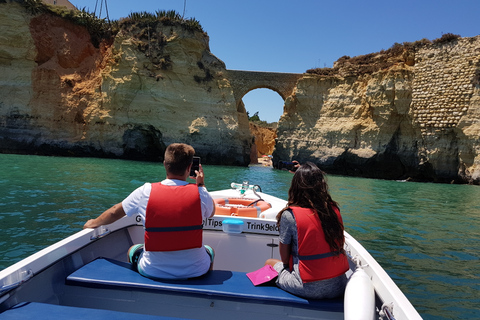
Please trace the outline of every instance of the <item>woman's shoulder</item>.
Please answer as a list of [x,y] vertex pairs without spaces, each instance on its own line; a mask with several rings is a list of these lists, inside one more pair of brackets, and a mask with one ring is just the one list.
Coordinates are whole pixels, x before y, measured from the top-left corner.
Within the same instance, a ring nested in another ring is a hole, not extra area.
[[281,219],[285,221],[285,220],[295,222],[295,218],[293,212],[293,210],[289,207],[282,212]]

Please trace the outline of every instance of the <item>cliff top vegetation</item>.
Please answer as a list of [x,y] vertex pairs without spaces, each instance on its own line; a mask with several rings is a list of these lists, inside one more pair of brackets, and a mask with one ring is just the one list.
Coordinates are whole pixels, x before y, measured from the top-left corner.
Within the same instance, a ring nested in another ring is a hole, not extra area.
[[180,14],[173,10],[167,11],[162,11],[158,10],[154,13],[145,12],[138,12],[132,13],[126,18],[121,19],[119,22],[120,25],[133,24],[141,25],[156,24],[161,23],[166,26],[177,26],[181,27],[186,30],[191,31],[197,31],[205,33],[199,21],[194,18],[184,19]]
[[[75,24],[81,25],[85,27],[91,35],[92,42],[97,48],[102,40],[110,40],[124,27],[136,25],[140,27],[160,23],[166,26],[178,26],[190,31],[198,31],[206,34],[199,22],[193,18],[185,19],[178,13],[174,11],[156,11],[154,14],[146,12],[131,13],[128,17],[118,20],[109,20],[97,17],[94,13],[89,12],[84,8],[80,10],[71,10],[61,6],[53,6],[45,3],[41,0],[11,0],[18,3],[24,7],[28,13],[35,15],[47,13],[61,17]],[[0,3],[7,3],[7,0],[0,0]]]
[[267,128],[276,129],[279,123],[275,122],[270,123],[268,122],[260,119],[259,115],[259,111],[255,112],[253,116],[250,116],[250,114],[247,110],[247,116],[250,122],[258,126],[263,128]]
[[461,37],[451,33],[446,33],[440,38],[431,41],[425,38],[415,42],[405,42],[402,44],[396,43],[389,49],[378,52],[354,57],[344,56],[338,59],[334,64],[333,68],[316,68],[307,70],[306,73],[327,76],[351,76],[356,75],[371,74],[378,71],[387,69],[399,63],[404,63],[411,66],[414,62],[415,50],[420,47],[431,44],[438,44],[451,42]]

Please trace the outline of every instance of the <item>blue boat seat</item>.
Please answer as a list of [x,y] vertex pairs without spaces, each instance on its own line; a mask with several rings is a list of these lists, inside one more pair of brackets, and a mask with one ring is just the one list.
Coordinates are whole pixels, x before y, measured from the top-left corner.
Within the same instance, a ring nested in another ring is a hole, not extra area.
[[185,280],[155,280],[147,278],[134,271],[128,263],[103,258],[99,258],[85,265],[67,277],[65,284],[86,287],[137,290],[152,290],[167,291],[182,294],[215,296],[219,298],[234,299],[247,299],[257,302],[270,303],[284,305],[292,305],[336,312],[343,312],[343,299],[308,300],[286,292],[273,285],[259,286],[254,286],[248,278],[245,273],[220,270],[214,270],[201,277]]
[[34,319],[38,320],[45,319],[58,319],[81,320],[89,319],[90,320],[103,320],[107,319],[124,320],[173,320],[178,318],[148,315],[138,314],[123,312],[104,310],[73,307],[33,302],[27,302],[25,303],[21,303],[7,310],[0,314],[0,318],[3,320],[29,320]]

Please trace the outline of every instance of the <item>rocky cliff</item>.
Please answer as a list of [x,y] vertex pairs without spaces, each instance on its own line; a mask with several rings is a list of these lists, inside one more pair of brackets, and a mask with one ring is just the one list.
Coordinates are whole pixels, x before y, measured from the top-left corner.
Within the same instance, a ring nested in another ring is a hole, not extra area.
[[[444,41],[395,46],[387,51],[353,58],[341,57],[332,68],[292,75],[233,72],[209,51],[207,35],[201,30],[162,20],[138,23],[129,19],[120,21],[118,31],[109,36],[99,37],[80,23],[74,23],[58,14],[24,8],[25,1],[0,1],[0,152],[109,157],[149,160],[161,160],[165,145],[180,141],[192,144],[205,163],[216,164],[246,165],[260,153],[270,153],[275,138],[264,138],[262,134],[249,131],[248,118],[240,98],[250,90],[261,87],[274,88],[285,98],[285,110],[278,124],[273,163],[283,160],[314,161],[327,172],[366,177],[480,184],[480,38],[453,38]],[[251,79],[237,79],[248,73]]]
[[0,24],[4,34],[0,39],[0,151],[7,152],[84,156],[119,157],[132,159],[161,160],[165,145],[179,141],[192,144],[205,162],[222,164],[245,165],[249,162],[250,147],[252,142],[246,113],[237,113],[231,87],[224,76],[225,64],[211,54],[208,45],[208,36],[203,32],[171,23],[136,23],[126,20],[121,23],[120,31],[114,36],[96,43],[86,28],[49,12],[29,13],[19,2],[0,3]]
[[275,148],[275,141],[277,137],[276,130],[275,128],[262,126],[254,123],[255,122],[250,122],[249,127],[252,134],[255,138],[255,143],[257,151],[257,158],[261,157],[265,155],[272,155]]
[[[274,161],[285,160],[313,161],[329,172],[357,176],[392,179],[408,179],[426,181],[480,183],[480,85],[480,36],[472,38],[458,38],[443,42],[423,44],[407,49],[393,61],[386,61],[383,52],[369,57],[373,65],[349,63],[350,58],[340,59],[341,65],[329,70],[306,75],[299,81],[293,94],[286,99],[284,115],[280,119]],[[381,61],[388,63],[382,68]]]

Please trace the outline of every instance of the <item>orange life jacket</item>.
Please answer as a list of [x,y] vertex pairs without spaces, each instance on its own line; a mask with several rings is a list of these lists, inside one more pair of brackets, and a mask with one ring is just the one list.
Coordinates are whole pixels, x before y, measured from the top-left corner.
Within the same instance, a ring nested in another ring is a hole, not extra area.
[[[297,228],[298,242],[298,248],[299,270],[303,283],[334,278],[346,272],[349,268],[348,261],[344,251],[337,254],[331,251],[329,244],[326,241],[321,222],[318,215],[311,209],[291,206],[290,208],[294,214]],[[334,207],[334,209],[340,222],[343,223],[338,208]],[[290,259],[290,270],[293,270],[293,259]]]
[[145,251],[172,251],[196,248],[202,246],[202,235],[203,223],[200,198],[198,187],[194,184],[190,184],[183,186],[167,186],[160,183],[153,183],[146,210],[145,227]]

